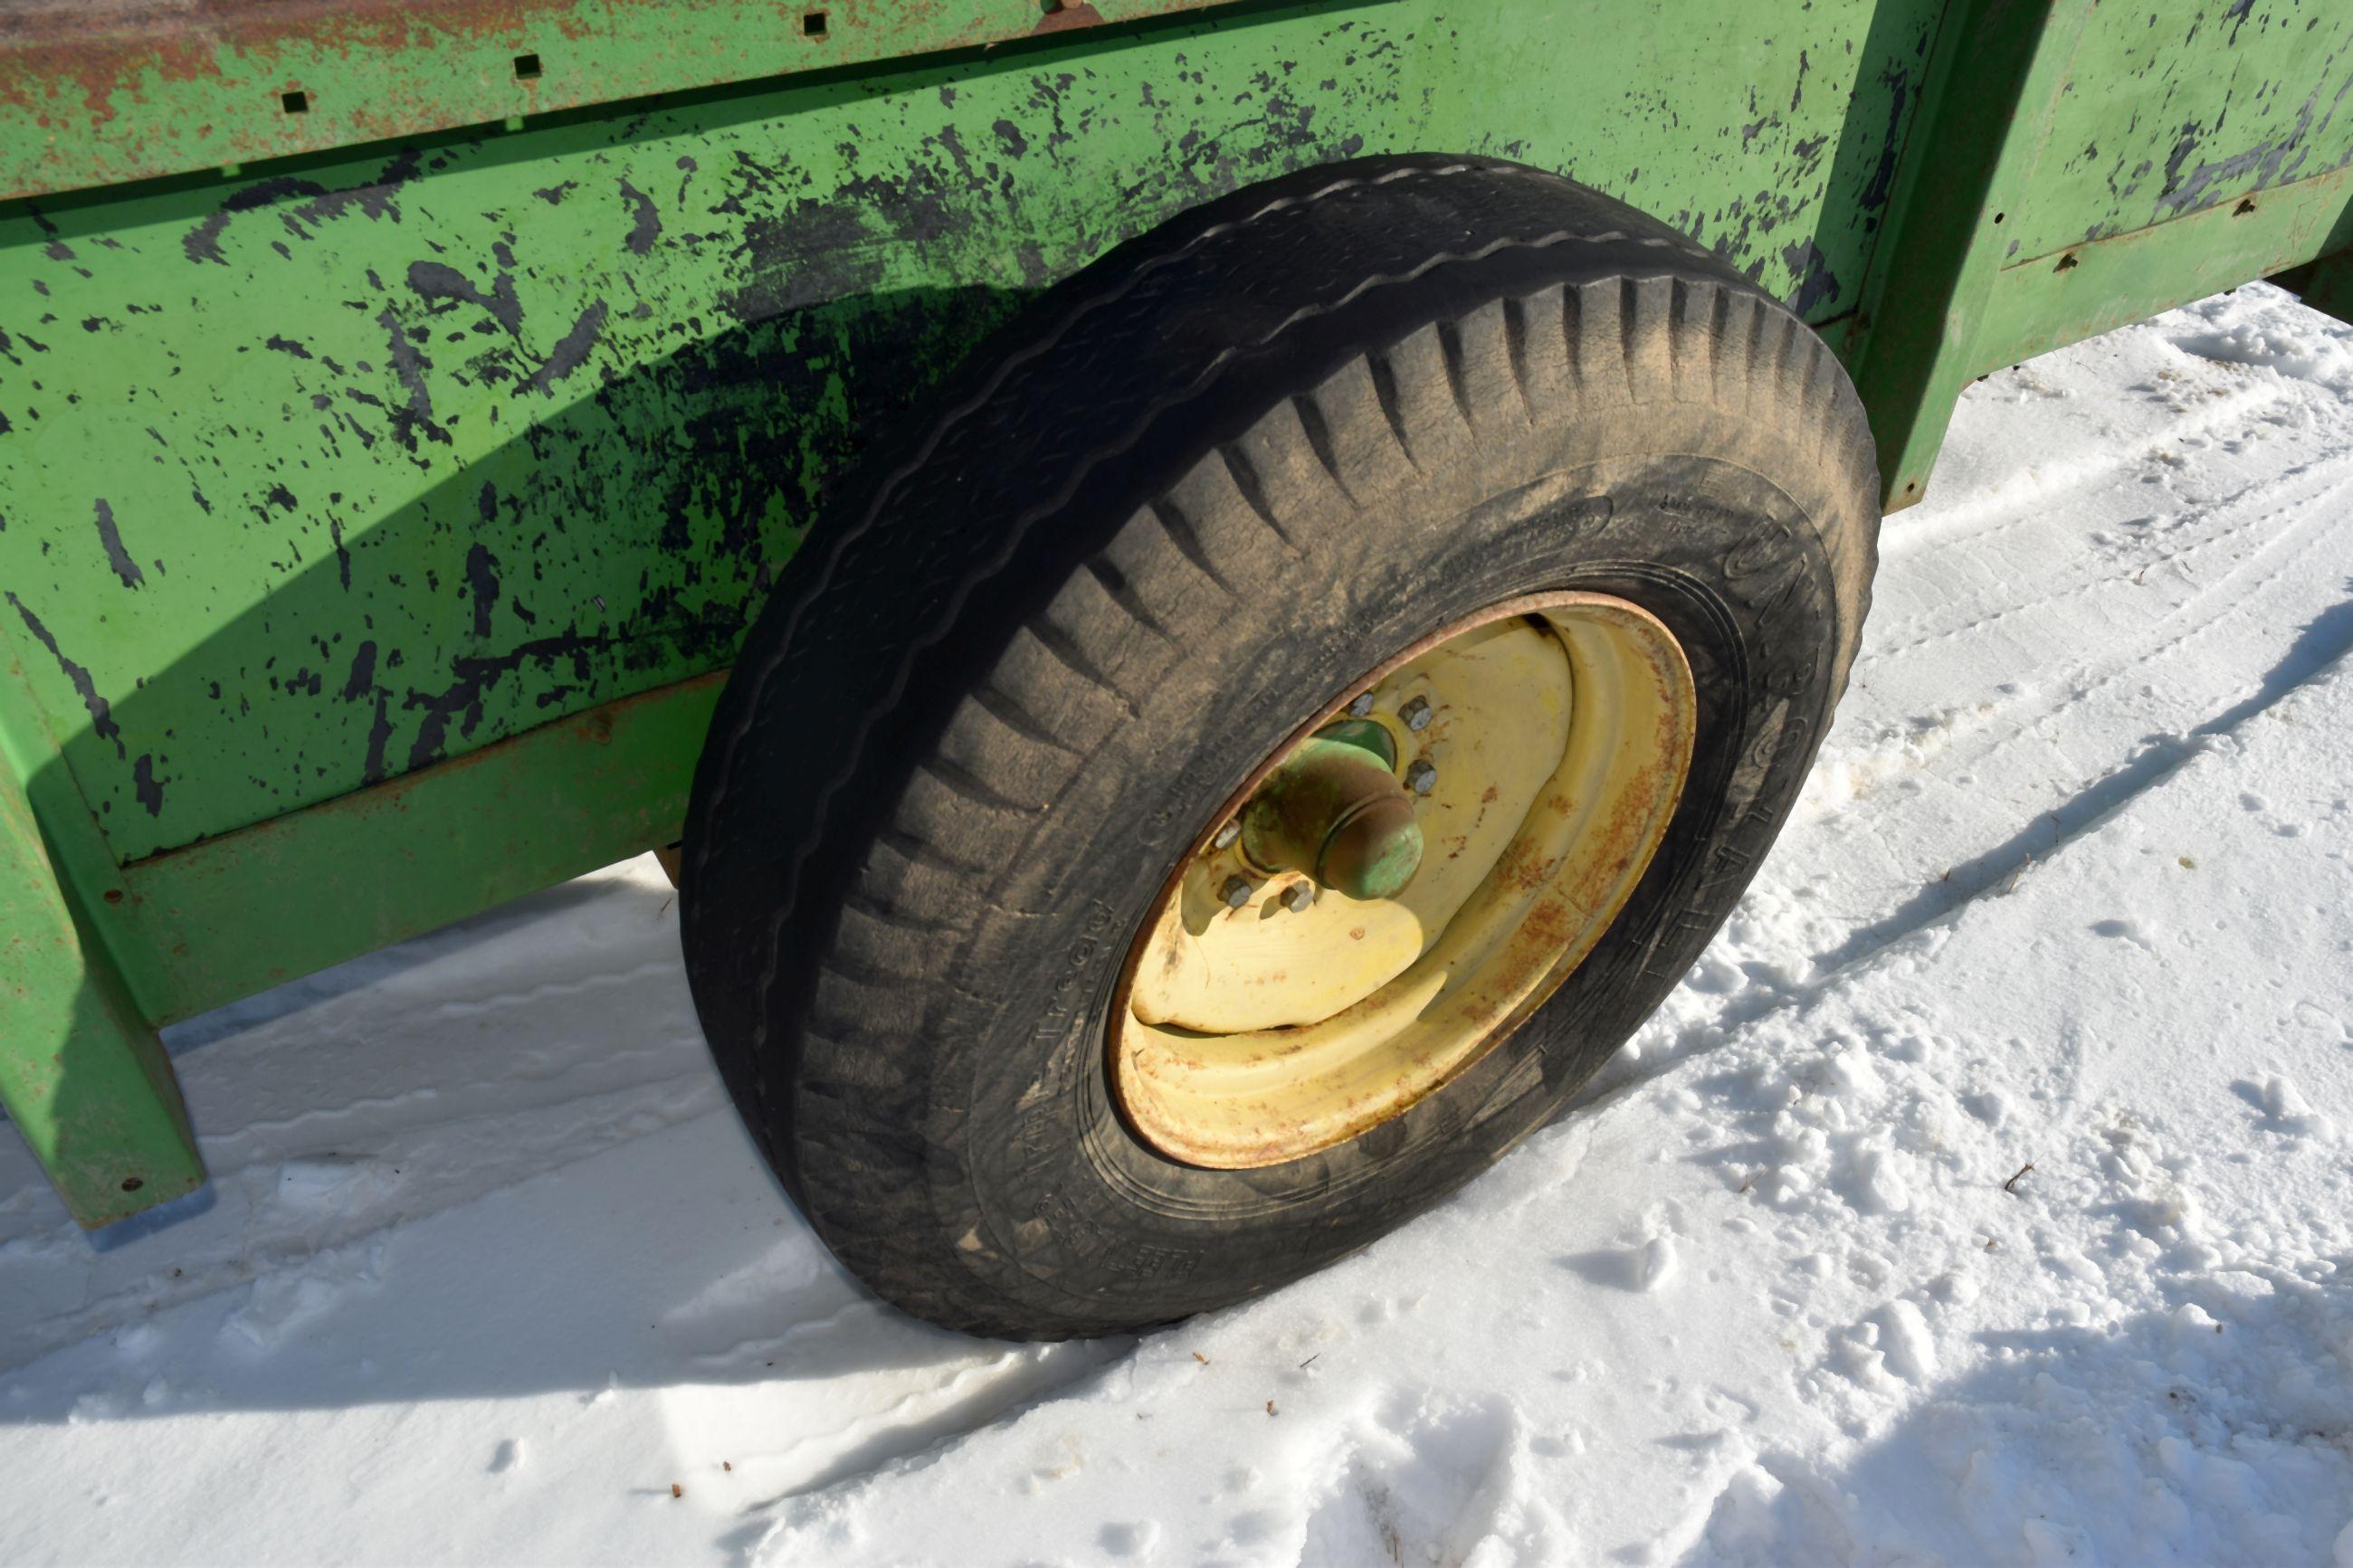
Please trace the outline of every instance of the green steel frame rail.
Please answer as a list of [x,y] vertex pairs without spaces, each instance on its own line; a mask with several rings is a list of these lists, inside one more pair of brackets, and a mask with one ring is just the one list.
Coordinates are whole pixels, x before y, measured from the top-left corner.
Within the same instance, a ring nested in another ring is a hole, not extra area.
[[735,644],[842,461],[1032,292],[1179,208],[1278,171],[1384,150],[1480,152],[1555,167],[1667,217],[1791,301],[1846,358],[1874,420],[1891,509],[1919,499],[1958,392],[1983,372],[2246,279],[2284,272],[2342,314],[2353,241],[2353,13],[2323,0],[2097,6],[2089,0],[1641,0],[1607,16],[1542,3],[943,5],[934,1],[272,5],[202,0],[166,23],[141,5],[1,2],[0,269],[0,1099],[83,1224],[106,1224],[193,1187],[203,1172],[155,1027],[676,837],[700,735]]
[[801,5],[762,0],[338,0],[332,5],[205,0],[166,9],[132,0],[10,0],[0,11],[0,197],[97,187],[491,123],[520,130],[525,118],[769,78],[996,45],[1203,7],[1203,0],[807,0]]
[[[2270,13],[2244,40],[2249,6],[2178,4],[2167,14],[2084,0],[1957,0],[1942,29],[1898,182],[1889,237],[1875,258],[1846,343],[1846,357],[1873,422],[1889,510],[1920,500],[1959,392],[1978,375],[2243,282],[2277,274],[2353,248],[2353,18],[2316,6]],[[2307,298],[2343,317],[2345,300],[2304,274]]]

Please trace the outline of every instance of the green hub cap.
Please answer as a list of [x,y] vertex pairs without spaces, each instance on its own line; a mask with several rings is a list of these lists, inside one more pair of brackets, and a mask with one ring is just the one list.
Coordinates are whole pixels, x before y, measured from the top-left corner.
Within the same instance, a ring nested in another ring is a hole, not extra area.
[[1305,871],[1318,883],[1356,900],[1394,899],[1410,884],[1422,861],[1424,840],[1409,794],[1397,776],[1396,745],[1383,725],[1366,719],[1346,719],[1326,726],[1303,741],[1273,772],[1241,813],[1241,847],[1249,862],[1264,872]]

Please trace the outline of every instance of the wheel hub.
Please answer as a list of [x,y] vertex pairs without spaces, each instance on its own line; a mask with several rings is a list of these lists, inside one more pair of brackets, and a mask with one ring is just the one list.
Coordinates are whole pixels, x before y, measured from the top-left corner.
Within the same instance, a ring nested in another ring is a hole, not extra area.
[[1329,724],[1306,739],[1278,764],[1241,813],[1240,846],[1245,859],[1264,872],[1306,871],[1319,883],[1357,900],[1394,899],[1410,883],[1420,864],[1425,841],[1409,795],[1398,777],[1398,746],[1384,725],[1366,718],[1349,718]]
[[1564,592],[1511,600],[1440,631],[1362,679],[1271,758],[1216,815],[1142,925],[1113,1016],[1110,1060],[1114,1091],[1133,1128],[1166,1155],[1212,1169],[1281,1163],[1359,1135],[1431,1093],[1510,1034],[1582,961],[1633,890],[1672,818],[1689,764],[1697,710],[1689,668],[1667,627],[1626,600]]

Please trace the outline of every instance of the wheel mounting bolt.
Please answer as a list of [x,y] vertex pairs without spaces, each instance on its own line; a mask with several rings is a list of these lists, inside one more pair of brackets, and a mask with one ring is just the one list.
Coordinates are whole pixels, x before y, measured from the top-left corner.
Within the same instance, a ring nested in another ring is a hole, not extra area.
[[1229,819],[1218,829],[1211,841],[1214,848],[1222,850],[1232,845],[1240,834],[1241,826],[1239,816]]
[[1437,780],[1438,773],[1434,765],[1426,759],[1418,759],[1406,769],[1405,783],[1417,795],[1427,795],[1433,790]]
[[1220,893],[1223,902],[1230,909],[1240,909],[1249,902],[1253,890],[1249,879],[1238,874],[1229,878],[1222,887]]
[[1418,732],[1427,728],[1434,717],[1434,712],[1426,698],[1416,696],[1400,708],[1399,716],[1410,730]]
[[1303,911],[1315,901],[1316,889],[1314,882],[1303,879],[1293,883],[1284,889],[1281,896],[1281,901],[1285,909],[1293,912]]
[[1370,713],[1374,701],[1373,693],[1368,690],[1356,695],[1346,706],[1347,713],[1355,717],[1365,717]]

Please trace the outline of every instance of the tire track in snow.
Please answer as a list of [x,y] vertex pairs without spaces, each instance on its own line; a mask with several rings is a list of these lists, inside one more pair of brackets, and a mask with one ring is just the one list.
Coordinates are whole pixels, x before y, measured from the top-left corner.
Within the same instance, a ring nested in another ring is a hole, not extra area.
[[[1963,500],[1925,517],[1916,510],[1894,514],[1882,537],[1882,564],[1924,552],[1978,546],[2011,531],[2047,524],[2048,506],[2021,506],[2023,500],[2060,499],[2111,487],[2122,477],[2146,466],[2147,450],[2165,443],[2208,437],[2271,408],[2297,406],[2302,395],[2294,381],[2284,378],[2279,384],[2245,389],[2199,407],[2197,415],[2147,432],[2136,432],[2130,442],[2104,444],[2096,456],[2023,468],[2011,479],[1974,491]],[[2326,456],[2353,452],[2353,447],[2328,447]]]
[[2313,624],[2254,694],[2179,736],[2166,737],[2118,768],[2092,781],[2057,806],[2038,814],[2023,829],[1948,872],[1949,881],[1928,883],[1887,914],[1856,928],[1842,945],[1815,959],[1819,972],[1793,984],[1758,986],[1717,1006],[1711,1016],[1684,1026],[1664,1050],[1645,1051],[1636,1065],[1611,1064],[1576,1097],[1572,1109],[1590,1107],[1651,1080],[1695,1053],[1725,1045],[1761,1022],[1814,1005],[1867,973],[1875,961],[1908,940],[1954,922],[1980,902],[2016,891],[2021,877],[2055,860],[2071,845],[2097,832],[2141,796],[2160,787],[2220,740],[2229,739],[2304,688],[2341,669],[2353,653],[2353,600],[2348,600]]
[[[2345,464],[2348,472],[2322,485],[2316,495],[2299,497],[2168,551],[2159,551],[2140,561],[2132,579],[2136,584],[2149,572],[2170,566],[2186,575],[2189,563],[2253,533],[2264,525],[2284,518],[2296,519],[2296,527],[2307,532],[2318,506],[2335,500],[2353,486],[2353,464]],[[1980,635],[2018,616],[2051,609],[2115,588],[2120,573],[2111,568],[2062,589],[2011,603],[1999,609],[1972,609],[1955,624],[1881,650],[1878,658],[1894,660],[1963,637]],[[2276,500],[2277,488],[2255,483],[2227,499],[2191,514],[2194,519],[2214,516],[2246,500]],[[2214,585],[2193,582],[2193,604],[2211,595]]]

